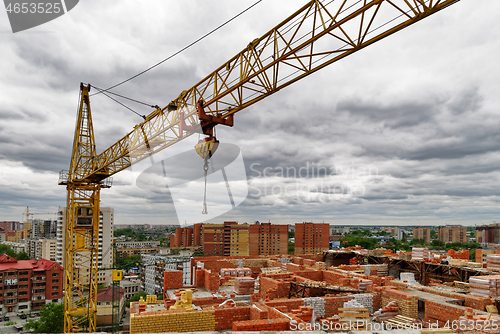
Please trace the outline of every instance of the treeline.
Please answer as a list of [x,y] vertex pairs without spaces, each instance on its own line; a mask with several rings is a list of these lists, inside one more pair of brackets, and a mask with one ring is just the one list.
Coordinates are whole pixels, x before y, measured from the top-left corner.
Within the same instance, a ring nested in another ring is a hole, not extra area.
[[13,250],[10,246],[4,244],[0,244],[0,254],[6,254],[17,259],[18,260],[29,260],[29,258],[28,254],[24,252],[20,252],[18,253]]

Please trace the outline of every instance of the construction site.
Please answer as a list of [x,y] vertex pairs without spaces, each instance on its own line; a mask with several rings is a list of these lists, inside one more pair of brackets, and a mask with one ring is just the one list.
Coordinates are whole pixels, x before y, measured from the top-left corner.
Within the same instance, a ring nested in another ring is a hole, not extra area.
[[[500,318],[498,311],[499,302],[497,285],[500,280],[500,274],[495,267],[498,255],[489,255],[486,265],[462,259],[463,254],[435,255],[424,249],[415,249],[411,252],[394,253],[385,249],[367,250],[358,247],[336,251],[330,250],[316,255],[253,257],[203,257],[191,259],[194,286],[182,285],[182,270],[164,271],[164,299],[158,302],[155,295],[131,304],[130,315],[130,333],[212,331],[306,331],[315,330],[348,332],[355,331],[411,330],[417,333],[481,333],[485,332],[498,333]],[[435,260],[442,257],[447,258],[450,263],[444,264]]]
[[[207,220],[211,196],[206,186],[220,170],[221,184],[233,209],[247,197],[247,193],[237,199],[223,166],[215,169],[211,159],[214,154],[222,155],[225,149],[216,136],[215,127],[233,127],[237,113],[290,85],[458,2],[458,0],[418,1],[310,1],[262,36],[246,42],[244,48],[190,88],[180,91],[167,106],[150,105],[155,110],[147,116],[128,133],[101,153],[96,152],[90,97],[97,94],[122,96],[109,91],[122,83],[104,90],[81,82],[77,118],[69,170],[60,171],[59,183],[67,189],[64,271],[64,332],[95,332],[96,323],[99,259],[99,232],[101,190],[112,187],[112,176],[140,162],[152,162],[148,177],[164,180],[168,168],[184,171],[199,164],[195,179],[204,184],[203,200],[185,210],[204,214],[190,223]],[[431,254],[424,248],[397,254],[384,250],[367,251],[359,247],[306,255],[238,256],[240,249],[231,245],[244,244],[256,252],[260,249],[250,231],[232,231],[226,225],[212,228],[213,247],[210,252],[226,256],[195,257],[189,261],[191,277],[186,280],[183,271],[165,269],[162,302],[153,295],[130,306],[130,333],[206,331],[365,330],[407,329],[416,328],[420,333],[466,330],[497,330],[497,283],[495,254],[488,254],[489,268],[468,261],[468,254],[446,254],[446,265],[440,255]],[[153,164],[152,156],[194,134],[198,136],[196,163],[183,161],[179,167],[171,166],[169,161]],[[286,248],[287,239],[267,244],[278,254]],[[112,264],[114,287],[123,273]],[[117,313],[113,310],[113,331],[117,331]],[[112,310],[119,309],[113,291]],[[155,166],[163,169],[151,172]],[[305,247],[302,252],[313,252]]]

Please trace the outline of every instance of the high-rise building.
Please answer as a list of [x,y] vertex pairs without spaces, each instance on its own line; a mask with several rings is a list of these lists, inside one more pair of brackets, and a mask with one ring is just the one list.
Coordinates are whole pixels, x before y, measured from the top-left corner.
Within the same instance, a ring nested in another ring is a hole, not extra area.
[[430,233],[431,229],[429,228],[419,227],[421,228],[414,228],[413,231],[413,239],[423,239],[426,243],[430,243],[431,241]]
[[496,223],[488,225],[476,226],[476,242],[483,244],[491,243],[495,244],[499,244],[500,242],[500,224]]
[[455,243],[453,242],[466,243],[467,241],[467,230],[466,228],[459,225],[448,225],[445,227],[439,227],[438,232],[438,239],[446,243]]
[[270,223],[260,223],[249,226],[249,255],[284,255],[288,254],[288,225],[274,225]]
[[295,224],[295,254],[312,254],[321,252],[329,249],[329,224],[323,223],[315,224],[317,223],[299,223]]
[[222,224],[203,224],[203,250],[205,255],[234,256],[238,256],[249,255],[249,225],[245,223],[240,225],[236,222],[225,222]]
[[[113,263],[113,254],[112,247],[113,239],[114,209],[107,207],[100,207],[99,231],[98,254],[98,268],[111,268]],[[64,265],[66,252],[65,248],[66,226],[66,207],[59,207],[57,215],[57,233],[56,231],[57,249],[56,260],[59,264]]]

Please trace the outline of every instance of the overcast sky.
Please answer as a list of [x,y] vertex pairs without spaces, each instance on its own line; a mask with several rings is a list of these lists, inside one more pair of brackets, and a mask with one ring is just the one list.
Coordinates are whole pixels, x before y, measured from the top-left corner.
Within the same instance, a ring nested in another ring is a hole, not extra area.
[[[413,225],[484,224],[497,220],[499,207],[500,125],[499,99],[500,56],[500,1],[463,0],[449,8],[316,73],[237,114],[234,128],[218,128],[218,140],[239,146],[245,165],[249,195],[239,206],[209,222],[225,221],[292,223],[305,221],[368,225]],[[66,203],[65,187],[57,185],[59,171],[69,168],[80,82],[105,88],[131,76],[167,57],[253,4],[256,0],[140,1],[108,1],[84,0],[66,15],[40,26],[13,34],[5,11],[0,9],[0,220],[20,220],[27,205],[32,212],[54,212]],[[305,3],[297,0],[264,0],[239,18],[156,69],[116,89],[117,93],[163,106],[243,49],[250,41],[266,32]],[[114,207],[116,224],[179,224],[170,191],[145,189],[137,186],[131,170],[114,175],[114,186],[101,192],[101,205]],[[102,96],[91,97],[97,152],[102,151],[130,131],[143,119]],[[198,138],[192,137],[166,150],[182,166],[176,155],[191,149]],[[208,211],[217,205],[218,192],[208,188]],[[130,104],[138,113],[147,114],[153,110],[142,106]],[[192,201],[192,210],[198,212],[203,208],[201,201]]]

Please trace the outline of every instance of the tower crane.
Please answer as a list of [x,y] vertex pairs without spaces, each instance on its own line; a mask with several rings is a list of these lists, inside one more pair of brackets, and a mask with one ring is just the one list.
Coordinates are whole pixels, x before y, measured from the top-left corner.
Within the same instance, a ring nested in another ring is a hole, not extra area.
[[183,91],[164,108],[158,107],[130,132],[100,154],[96,153],[89,94],[91,85],[80,84],[80,96],[70,170],[61,172],[59,184],[67,186],[67,208],[65,274],[65,301],[64,332],[95,331],[97,278],[97,258],[100,190],[111,186],[110,177],[133,164],[175,144],[194,133],[202,133],[205,137],[196,147],[197,151],[205,160],[210,158],[219,143],[213,132],[216,125],[233,126],[235,114],[299,80],[459,1],[455,0],[310,0],[292,15],[260,37],[253,40],[241,51],[189,89]]

